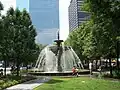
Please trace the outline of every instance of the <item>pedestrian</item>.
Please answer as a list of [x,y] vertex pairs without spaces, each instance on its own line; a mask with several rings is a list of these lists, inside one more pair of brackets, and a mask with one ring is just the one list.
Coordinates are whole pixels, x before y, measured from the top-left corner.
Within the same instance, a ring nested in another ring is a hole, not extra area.
[[72,75],[75,75],[75,66],[73,66],[72,71]]
[[74,67],[73,65],[72,71],[72,75],[74,75],[78,77],[78,70],[75,65]]
[[90,61],[89,65],[90,75],[92,75],[92,63]]
[[78,78],[78,70],[79,69],[75,68],[76,75]]

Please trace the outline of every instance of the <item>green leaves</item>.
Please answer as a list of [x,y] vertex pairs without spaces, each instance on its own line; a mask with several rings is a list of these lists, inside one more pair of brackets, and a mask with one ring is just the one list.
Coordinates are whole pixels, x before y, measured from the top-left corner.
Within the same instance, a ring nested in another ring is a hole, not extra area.
[[0,1],[0,11],[3,10],[3,5]]
[[88,11],[91,15],[91,19],[88,21],[79,26],[79,28],[74,31],[70,33],[69,37],[66,42],[69,46],[70,44],[79,56],[79,51],[83,57],[87,57],[84,59],[94,59],[99,57],[110,58],[116,57],[116,41],[119,39],[120,35],[120,16],[119,18],[120,12],[120,1],[118,0],[85,0],[84,4],[82,8],[84,10]]
[[[18,68],[21,63],[26,63],[26,62],[28,63],[32,61],[29,59],[30,55],[32,56],[34,50],[36,50],[36,46],[35,41],[36,32],[34,26],[32,25],[32,21],[31,21],[29,13],[26,10],[20,11],[18,8],[14,10],[13,8],[10,8],[7,12],[6,16],[2,16],[2,18],[0,20],[0,29],[2,33],[2,36],[0,33],[0,40],[1,38],[0,45],[1,50],[0,52],[2,57],[3,55],[3,60],[7,60],[8,62],[10,61],[14,61]],[[32,59],[34,59],[33,57]],[[28,61],[29,60],[31,61]]]
[[81,28],[79,28],[74,31],[70,33],[69,37],[65,43],[68,45],[72,46],[73,48],[74,49],[81,59],[82,61],[83,59],[83,57],[89,58],[93,57],[92,56],[91,52],[94,50],[93,39],[91,29],[92,29],[91,26],[93,25],[92,22],[93,21],[88,21],[84,23],[79,27]]

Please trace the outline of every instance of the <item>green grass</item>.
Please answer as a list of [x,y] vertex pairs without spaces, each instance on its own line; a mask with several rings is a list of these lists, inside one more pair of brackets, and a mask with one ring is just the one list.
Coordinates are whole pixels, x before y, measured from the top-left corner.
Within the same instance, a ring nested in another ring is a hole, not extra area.
[[54,77],[53,79],[48,82],[47,82],[42,85],[41,85],[34,89],[35,90],[120,90],[120,82],[116,82],[108,80],[99,79],[95,79],[87,77],[71,78],[62,78],[64,77],[60,78],[61,77],[56,78]]

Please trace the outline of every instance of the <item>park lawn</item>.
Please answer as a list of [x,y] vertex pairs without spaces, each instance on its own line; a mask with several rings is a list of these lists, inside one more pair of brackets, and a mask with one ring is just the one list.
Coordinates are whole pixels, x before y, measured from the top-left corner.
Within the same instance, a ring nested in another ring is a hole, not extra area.
[[44,84],[39,86],[34,89],[35,90],[120,90],[120,82],[107,80],[99,79],[92,78],[86,77],[80,77],[76,78],[78,77],[74,78],[76,77],[72,78],[73,77],[69,78],[54,77],[48,82],[44,83]]

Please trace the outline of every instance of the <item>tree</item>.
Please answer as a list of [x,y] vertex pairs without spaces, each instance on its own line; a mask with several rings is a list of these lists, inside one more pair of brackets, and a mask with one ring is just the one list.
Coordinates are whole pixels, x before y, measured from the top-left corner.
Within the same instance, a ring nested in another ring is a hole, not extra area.
[[25,61],[26,63],[25,59],[22,58],[26,58],[26,60],[27,60],[26,56],[31,55],[31,53],[35,48],[35,40],[36,32],[34,26],[33,26],[29,15],[26,10],[23,10],[23,12],[21,12],[17,9],[13,12],[15,12],[13,17],[15,16],[14,20],[14,24],[15,30],[13,40],[14,47],[13,49],[16,55],[17,65],[17,75],[19,75],[19,68],[21,63]]
[[1,10],[3,10],[3,5],[0,1],[0,17],[1,15]]
[[[85,0],[84,9],[90,12],[91,14],[91,19],[92,19],[94,23],[93,34],[96,39],[98,49],[99,53],[101,53],[103,57],[108,57],[112,55],[112,57],[114,56],[115,58],[115,55],[116,39],[119,35],[120,37],[119,26],[120,28],[119,22],[120,22],[119,18],[120,10],[120,1],[116,0],[101,0],[103,1],[99,0]],[[104,46],[104,50],[103,48]]]
[[[85,0],[85,2],[82,9],[83,9],[89,12],[91,17],[90,16],[90,20],[87,22],[86,22],[79,26],[79,28],[74,31],[70,34],[68,40],[67,38],[67,43],[68,43],[74,47],[76,47],[75,51],[81,52],[83,56],[87,59],[96,59],[102,57],[110,59],[111,62],[111,58],[115,58],[116,56],[116,42],[118,37],[120,37],[120,31],[119,33],[120,25],[120,16],[119,18],[120,12],[120,1],[116,0]],[[82,51],[79,51],[80,50]]]
[[1,12],[3,9],[3,5],[0,1],[0,40],[2,40],[3,32],[3,27],[2,24],[3,26],[1,16]]
[[[29,53],[25,53],[23,57],[24,63],[23,61],[23,65],[26,65],[26,68],[27,66],[32,64],[34,66],[35,65],[39,55],[42,50],[46,45],[38,44],[37,43],[34,50],[33,50]],[[26,57],[28,58],[25,58]]]
[[83,23],[79,28],[70,33],[69,37],[66,41],[65,44],[72,46],[75,51],[80,58],[82,60],[86,59],[90,59],[94,57],[96,53],[95,50],[96,50],[95,41],[94,43],[95,40],[92,34],[92,25],[93,25],[92,21],[88,21],[84,23]]
[[[120,36],[119,28],[120,30],[120,16],[119,18],[120,12],[120,1],[118,0],[85,0],[85,3],[83,9],[86,10],[91,13],[91,19],[92,19],[94,23],[93,28],[94,26],[93,31],[93,36],[95,37],[97,48],[97,50],[102,57],[109,58],[110,62],[111,62],[111,58],[116,57],[116,50],[115,52],[117,44],[116,42],[117,40],[118,39],[116,38]],[[111,70],[110,69],[112,75],[112,68]],[[111,63],[110,64],[111,67]]]
[[31,55],[35,48],[36,44],[35,45],[35,40],[36,32],[34,26],[33,26],[29,15],[26,10],[23,10],[22,13],[19,9],[13,10],[15,9],[11,8],[7,11],[7,14],[4,18],[3,16],[4,28],[4,33],[5,31],[3,46],[3,50],[6,56],[4,57],[8,59],[7,56],[8,58],[8,56],[13,58],[12,62],[13,61],[14,61],[17,67],[17,75],[19,75],[19,72],[21,63],[27,62],[27,59],[28,55]]
[[6,77],[6,67],[7,61],[9,60],[11,53],[12,48],[11,50],[12,47],[11,45],[12,41],[11,39],[12,35],[11,37],[12,32],[9,26],[11,25],[9,25],[10,21],[9,23],[9,17],[3,17],[5,16],[2,17],[3,21],[3,28],[4,32],[3,30],[4,34],[3,39],[1,42],[1,48],[2,58],[4,61],[4,66],[5,70],[4,68],[5,75]]
[[[3,26],[1,16],[1,10],[3,10],[3,6],[1,2],[0,3],[0,41],[1,39],[0,44],[0,48],[1,48],[1,44],[3,33]],[[0,60],[2,59],[1,56],[2,57],[1,53],[1,49],[0,51]]]
[[[0,41],[1,39],[0,43],[0,47],[1,59],[4,60],[4,68],[5,66],[4,73],[6,77],[6,64],[7,62],[6,59],[7,61],[10,55],[10,42],[11,44],[10,36],[10,32],[11,32],[9,28],[8,29],[9,23],[9,22],[8,18],[5,18],[5,16],[0,16],[1,17],[0,20]],[[0,2],[0,10],[3,10],[3,6]]]

